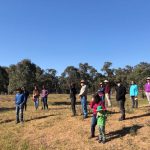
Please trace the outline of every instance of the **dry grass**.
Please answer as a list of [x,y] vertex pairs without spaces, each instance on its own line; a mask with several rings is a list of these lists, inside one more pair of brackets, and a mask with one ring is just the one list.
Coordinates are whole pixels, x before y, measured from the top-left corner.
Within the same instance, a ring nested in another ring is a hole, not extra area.
[[[81,112],[79,102],[77,106],[78,117],[71,117],[70,101],[67,95],[49,95],[49,110],[42,110],[39,106],[39,110],[35,111],[32,100],[29,98],[27,111],[24,114],[25,124],[15,124],[15,111],[13,97],[11,96],[0,96],[0,136],[1,134],[0,143],[0,149],[3,150],[95,150],[99,149],[108,150],[117,150],[121,149],[130,150],[148,150],[150,147],[150,107],[146,105],[148,101],[140,99],[140,108],[138,109],[132,110],[130,106],[131,101],[127,98],[127,120],[119,123],[118,119],[120,115],[116,106],[116,102],[114,101],[114,97],[112,97],[114,107],[109,110],[113,112],[108,118],[107,124],[106,126],[107,142],[105,145],[97,143],[96,138],[89,141],[88,137],[90,134],[90,125],[91,117],[85,120],[82,120]],[[98,131],[96,127],[96,135],[98,135]]]

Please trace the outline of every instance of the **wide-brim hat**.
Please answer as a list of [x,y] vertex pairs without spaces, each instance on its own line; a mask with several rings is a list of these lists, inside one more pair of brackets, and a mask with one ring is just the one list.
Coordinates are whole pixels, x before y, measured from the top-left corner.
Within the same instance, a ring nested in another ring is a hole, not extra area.
[[147,77],[146,80],[150,80],[150,77]]
[[85,80],[81,80],[81,83],[85,83]]
[[104,83],[108,83],[109,81],[108,80],[104,80]]
[[100,111],[103,110],[102,106],[98,106],[96,111]]
[[98,83],[101,85],[104,83],[102,82]]

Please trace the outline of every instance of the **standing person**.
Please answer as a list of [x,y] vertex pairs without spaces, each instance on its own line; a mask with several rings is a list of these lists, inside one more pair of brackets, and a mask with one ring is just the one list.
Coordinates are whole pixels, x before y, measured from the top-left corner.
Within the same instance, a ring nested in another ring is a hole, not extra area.
[[98,90],[98,94],[101,99],[101,100],[105,102],[105,87],[104,87],[102,82],[100,82],[99,86],[100,84],[100,86]]
[[105,107],[104,101],[102,101],[102,100],[97,93],[95,94],[94,94],[90,103],[90,108],[92,109],[93,113],[91,121],[91,134],[89,138],[90,139],[94,137],[95,137],[95,128],[97,124],[97,117],[96,119],[97,115],[97,108],[98,106],[102,106],[103,109],[107,109]]
[[79,95],[79,99],[80,97],[82,107],[83,117],[84,119],[87,118],[88,114],[87,109],[87,85],[86,85],[84,80],[81,80],[81,89]]
[[72,83],[70,89],[70,95],[71,103],[71,107],[73,115],[71,116],[75,116],[76,114],[76,106],[75,108],[76,102],[76,97],[77,91],[74,83]]
[[99,128],[99,143],[103,142],[101,143],[105,144],[106,140],[105,132],[105,128],[107,116],[107,112],[106,109],[103,109],[102,106],[98,106],[97,109],[97,124]]
[[150,105],[150,77],[149,77],[145,80],[147,80],[147,82],[144,87],[144,89],[147,99]]
[[[23,122],[23,114],[24,100],[25,100],[24,95],[22,92],[21,88],[18,88],[17,91],[17,93],[15,97],[16,111],[16,124],[20,122],[24,123]],[[19,117],[19,112],[20,114],[20,120]]]
[[137,99],[138,93],[138,88],[137,84],[133,81],[131,81],[130,91],[130,95],[132,102],[132,108],[138,108],[138,97]]
[[27,109],[27,101],[29,96],[29,92],[27,91],[25,87],[22,87],[22,89],[24,96],[25,99],[24,104],[24,108],[26,112]]
[[37,111],[39,104],[39,96],[40,94],[37,86],[35,86],[33,92],[33,99],[35,108]]
[[116,94],[116,100],[118,101],[120,109],[121,114],[121,118],[120,116],[119,121],[125,120],[125,103],[126,97],[125,99],[126,92],[126,88],[122,85],[120,79],[118,82],[117,80]]
[[111,107],[112,106],[110,98],[110,94],[111,90],[110,85],[108,80],[106,80],[104,81],[105,85],[105,98],[107,101],[108,107]]
[[47,107],[48,110],[47,96],[48,98],[48,89],[47,91],[44,85],[43,84],[43,88],[41,94],[41,95],[43,106],[44,111]]

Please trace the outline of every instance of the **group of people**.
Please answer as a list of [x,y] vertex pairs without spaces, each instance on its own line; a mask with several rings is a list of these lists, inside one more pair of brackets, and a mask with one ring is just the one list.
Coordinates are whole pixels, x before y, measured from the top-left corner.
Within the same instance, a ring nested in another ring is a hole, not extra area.
[[[98,125],[100,134],[99,133],[98,141],[104,143],[105,143],[106,139],[105,134],[105,126],[107,118],[108,111],[107,106],[108,108],[112,106],[111,97],[111,90],[110,85],[108,80],[104,80],[104,84],[101,82],[97,91],[93,96],[91,101],[90,103],[90,107],[92,110],[91,129],[91,134],[89,138],[91,138],[95,137],[95,129],[96,125]],[[27,109],[27,100],[29,96],[29,92],[24,88],[19,88],[18,90],[17,88],[17,93],[15,98],[16,106],[16,123],[23,122],[23,111]],[[126,119],[125,113],[125,109],[126,91],[126,87],[121,83],[121,79],[116,82],[116,88],[115,86],[116,94],[116,99],[119,105],[121,115],[118,121],[122,121]],[[47,101],[48,95],[49,94],[47,89],[46,89],[44,85],[43,85],[41,93],[36,85],[35,87],[34,87],[32,99],[33,99],[35,108],[37,110],[39,106],[39,99],[41,95],[42,109],[48,109],[48,105]],[[87,101],[88,87],[86,84],[85,80],[81,80],[81,89],[79,95],[78,95],[80,99],[81,103],[83,118],[84,119],[88,118]],[[132,102],[132,108],[138,108],[138,85],[133,81],[132,80],[129,92]],[[72,116],[76,116],[76,98],[77,92],[76,88],[75,83],[72,83],[70,87],[70,95],[72,112]],[[146,78],[147,82],[144,87],[145,93],[147,97],[147,98],[150,105],[150,77]],[[19,117],[19,111],[20,113],[20,120]]]
[[[26,112],[27,108],[27,101],[29,96],[29,92],[27,91],[25,87],[21,88],[19,88],[17,89],[17,93],[15,97],[16,111],[16,123],[22,122],[22,124],[24,120],[23,119],[23,115],[24,109]],[[39,90],[37,86],[34,87],[32,99],[34,103],[35,109],[37,110],[39,106],[39,99],[41,95],[42,109],[46,109],[47,108],[48,110],[47,96],[48,98],[48,89],[47,91],[45,87],[43,84],[43,88],[41,92]],[[19,116],[20,114],[20,118]]]

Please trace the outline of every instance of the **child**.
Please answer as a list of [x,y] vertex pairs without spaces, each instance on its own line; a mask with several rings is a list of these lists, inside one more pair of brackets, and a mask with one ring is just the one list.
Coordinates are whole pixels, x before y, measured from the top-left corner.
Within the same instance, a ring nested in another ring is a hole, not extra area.
[[[24,95],[21,90],[21,88],[19,88],[18,90],[17,88],[17,93],[15,97],[16,111],[16,124],[17,124],[21,121],[23,124],[23,115],[24,101],[25,100]],[[19,117],[19,112],[20,114],[20,120]]]
[[98,90],[98,95],[100,96],[101,100],[105,102],[104,100],[105,96],[105,87],[104,87],[102,82],[100,82],[99,86],[100,84],[100,86]]
[[102,106],[98,106],[97,109],[97,124],[99,128],[100,135],[99,136],[99,143],[102,142],[104,144],[106,140],[105,133],[105,126],[107,117],[106,110],[107,109],[103,109]]
[[90,139],[94,137],[95,137],[95,127],[97,123],[97,117],[96,119],[97,113],[97,108],[98,106],[102,106],[103,109],[105,109],[104,101],[102,101],[97,93],[94,95],[93,96],[92,101],[90,103],[90,107],[93,111],[93,114],[91,122],[91,136],[88,138]]

